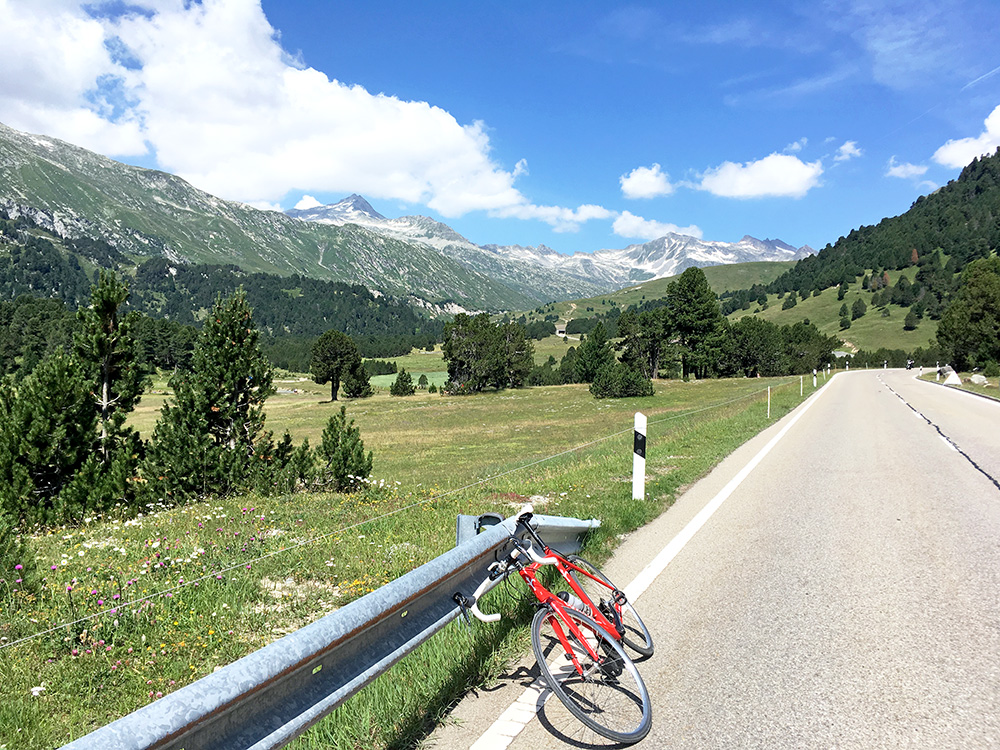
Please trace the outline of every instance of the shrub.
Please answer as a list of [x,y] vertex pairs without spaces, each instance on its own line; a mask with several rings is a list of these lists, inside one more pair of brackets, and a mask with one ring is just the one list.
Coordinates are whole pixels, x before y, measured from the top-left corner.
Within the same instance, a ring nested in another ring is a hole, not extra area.
[[597,398],[617,398],[650,396],[654,395],[654,390],[651,380],[620,362],[614,362],[606,365],[598,372],[590,386],[590,392]]

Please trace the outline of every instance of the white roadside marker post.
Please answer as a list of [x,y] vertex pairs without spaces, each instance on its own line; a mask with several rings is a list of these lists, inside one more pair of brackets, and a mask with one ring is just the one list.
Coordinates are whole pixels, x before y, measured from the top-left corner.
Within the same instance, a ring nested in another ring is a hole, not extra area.
[[636,412],[634,420],[633,474],[632,493],[632,499],[643,500],[645,496],[645,478],[647,417],[640,412]]

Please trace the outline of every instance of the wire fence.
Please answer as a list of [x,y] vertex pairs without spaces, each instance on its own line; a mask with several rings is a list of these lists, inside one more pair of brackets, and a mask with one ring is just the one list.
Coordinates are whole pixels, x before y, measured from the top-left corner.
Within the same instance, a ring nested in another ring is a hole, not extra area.
[[[626,429],[616,431],[556,453],[531,461],[481,479],[425,497],[417,501],[296,543],[223,568],[214,569],[210,572],[124,603],[118,602],[112,606],[77,619],[60,623],[15,640],[0,644],[0,651],[24,644],[50,634],[105,617],[133,610],[148,602],[167,596],[239,569],[245,569],[257,563],[319,543],[342,534],[391,517],[421,506],[432,505],[447,497],[459,494],[536,466],[547,463],[621,436],[633,434],[633,429],[631,425]],[[648,426],[659,425],[691,417],[764,395],[768,389],[764,388],[736,397],[695,409],[671,414],[658,419],[647,414]],[[795,380],[790,379],[770,386],[771,391],[793,384]]]

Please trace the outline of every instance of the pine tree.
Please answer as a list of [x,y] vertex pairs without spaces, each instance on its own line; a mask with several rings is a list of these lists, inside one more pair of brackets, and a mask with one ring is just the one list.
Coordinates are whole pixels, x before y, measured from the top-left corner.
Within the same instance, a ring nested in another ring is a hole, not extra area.
[[361,359],[356,345],[348,335],[336,330],[329,330],[319,337],[313,347],[310,369],[314,382],[321,384],[331,383],[331,401],[336,401],[341,382],[350,372],[355,389],[358,379],[357,368],[361,366]]
[[577,350],[574,367],[576,382],[591,383],[602,368],[616,360],[602,322],[598,322],[590,334]]
[[[681,350],[683,377],[693,374],[702,378],[713,368],[718,359],[723,341],[722,317],[718,302],[708,283],[704,273],[700,268],[693,267],[684,271],[679,278],[668,286],[666,298],[668,307],[667,330],[670,338],[676,338]],[[795,299],[795,293],[789,295],[790,299]]]
[[81,329],[74,339],[75,352],[95,382],[94,401],[100,424],[99,452],[104,463],[109,464],[116,445],[131,431],[124,427],[125,419],[140,399],[146,379],[146,373],[140,365],[136,344],[132,331],[139,316],[135,311],[121,317],[120,310],[129,297],[128,286],[113,274],[101,271],[97,285],[91,291],[91,305],[78,311]]
[[414,395],[415,389],[412,378],[405,368],[401,368],[395,380],[389,389],[392,396],[407,396]]
[[374,389],[370,382],[370,377],[367,370],[362,366],[360,356],[344,376],[342,383],[342,387],[345,397],[350,398],[367,398],[374,394]]
[[125,424],[128,415],[139,401],[148,376],[140,361],[138,348],[134,335],[140,316],[134,311],[122,316],[121,311],[129,296],[128,286],[111,273],[101,272],[97,284],[91,289],[90,306],[79,311],[80,330],[74,338],[74,348],[93,384],[92,402],[98,414],[99,430],[96,455],[98,462],[91,474],[84,504],[90,507],[110,506],[114,501],[131,502],[134,497],[133,483],[142,449],[141,441],[137,433]]
[[363,442],[360,437],[360,430],[354,426],[353,419],[348,422],[346,416],[346,407],[342,406],[339,412],[331,417],[322,435],[322,440],[317,452],[320,465],[318,483],[322,487],[341,492],[349,492],[359,489],[365,479],[370,476],[373,464],[373,457],[371,452],[365,455]]
[[80,474],[94,450],[97,436],[97,414],[90,395],[92,387],[79,361],[71,355],[56,355],[45,358],[17,387],[16,394],[5,388],[0,400],[0,432],[4,433],[0,441],[0,497],[11,514],[28,522],[54,523],[80,517],[88,507]]
[[266,467],[272,442],[270,434],[264,431],[264,402],[274,392],[271,366],[260,350],[251,310],[242,287],[229,299],[218,298],[208,317],[194,353],[191,373],[180,373],[171,380],[176,404],[165,403],[153,434],[143,474],[155,490],[180,499],[208,492],[222,493],[246,487],[256,473]]

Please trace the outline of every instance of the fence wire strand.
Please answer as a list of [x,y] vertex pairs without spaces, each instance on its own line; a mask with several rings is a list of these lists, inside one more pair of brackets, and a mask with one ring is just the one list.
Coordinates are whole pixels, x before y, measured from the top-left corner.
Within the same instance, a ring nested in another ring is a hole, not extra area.
[[[608,440],[633,432],[633,427],[621,430],[465,485],[434,495],[387,512],[297,543],[224,568],[219,569],[169,588],[163,589],[135,600],[99,611],[73,621],[64,622],[46,629],[0,645],[0,651],[22,644],[55,632],[73,627],[106,616],[117,615],[151,601],[177,592],[199,583],[216,577],[313,544],[424,505],[433,504],[444,498],[579,451]],[[716,409],[763,394],[767,389],[761,389],[726,401],[648,421],[647,426],[661,424]],[[778,388],[794,382],[790,380],[771,387]]]

